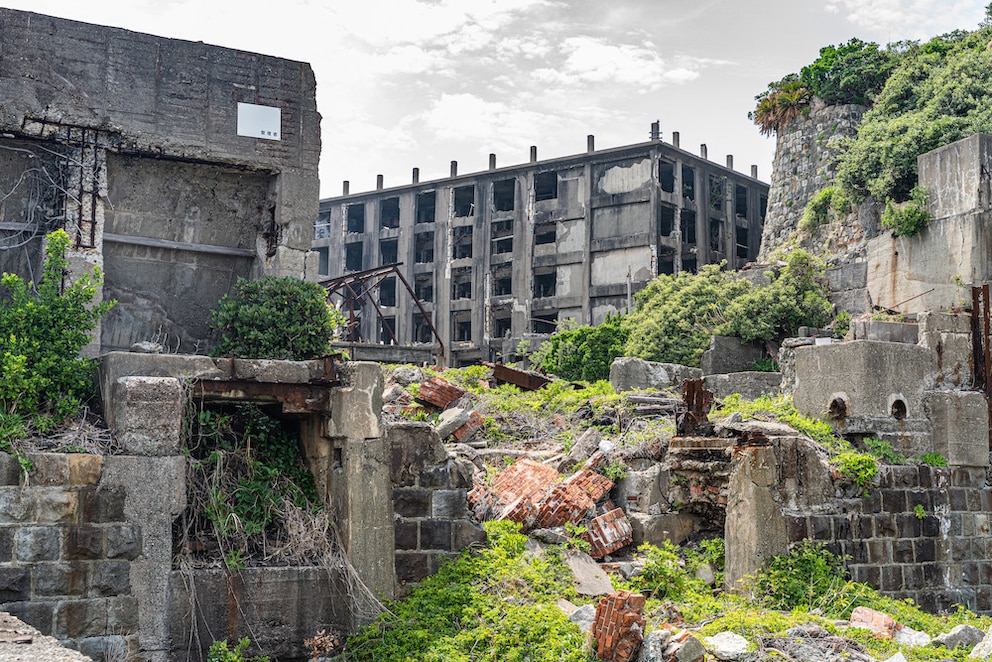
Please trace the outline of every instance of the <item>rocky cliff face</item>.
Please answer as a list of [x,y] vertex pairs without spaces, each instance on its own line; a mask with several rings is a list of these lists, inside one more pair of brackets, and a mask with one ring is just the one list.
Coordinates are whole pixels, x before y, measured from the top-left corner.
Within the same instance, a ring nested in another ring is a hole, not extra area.
[[866,108],[858,105],[828,106],[818,105],[788,128],[778,133],[769,199],[769,206],[764,225],[759,261],[766,261],[775,249],[793,240],[798,245],[820,253],[825,246],[830,253],[836,253],[859,243],[864,233],[864,223],[860,222],[858,210],[842,222],[819,227],[813,234],[799,232],[798,227],[808,201],[820,190],[832,182],[835,172],[835,162],[842,138],[854,136]]

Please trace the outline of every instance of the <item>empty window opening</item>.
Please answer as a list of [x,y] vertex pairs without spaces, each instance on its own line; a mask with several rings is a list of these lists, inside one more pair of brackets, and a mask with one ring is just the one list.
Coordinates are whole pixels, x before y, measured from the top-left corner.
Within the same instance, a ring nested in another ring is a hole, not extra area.
[[747,259],[749,256],[748,241],[748,229],[744,227],[735,226],[736,244],[736,256],[740,259]]
[[415,262],[423,264],[426,263],[432,263],[434,260],[434,232],[420,233],[415,235]]
[[759,218],[761,222],[764,222],[767,210],[768,201],[766,196],[762,195],[759,199]]
[[897,397],[893,402],[891,406],[891,414],[894,419],[899,420],[905,420],[907,417],[907,409],[905,401]]
[[472,326],[470,313],[466,311],[452,315],[452,335],[455,341],[460,342],[472,342]]
[[381,263],[382,265],[398,263],[398,242],[396,239],[380,240],[380,252]]
[[548,244],[556,243],[556,226],[553,224],[543,224],[535,227],[535,244],[539,245]]
[[414,289],[416,297],[422,302],[427,303],[433,302],[434,286],[433,274],[416,274],[414,281]]
[[464,227],[457,227],[453,229],[452,238],[453,241],[452,254],[453,259],[471,258],[473,253],[472,249],[473,235],[473,230],[472,226],[466,226]]
[[514,210],[515,202],[515,180],[513,179],[498,181],[493,183],[493,208],[495,212],[506,212]]
[[380,203],[380,220],[381,228],[388,229],[398,228],[400,223],[400,206],[398,197],[383,199]]
[[558,313],[554,312],[533,316],[531,322],[532,333],[543,334],[549,334],[554,333],[557,328],[558,320]]
[[435,221],[436,199],[436,191],[432,190],[418,194],[416,198],[416,223],[432,223]]
[[360,271],[363,267],[363,245],[360,241],[355,243],[350,243],[345,245],[345,269],[348,271]]
[[724,179],[714,175],[709,175],[709,205],[712,210],[718,211],[722,211],[724,207]]
[[735,187],[735,216],[739,218],[746,218],[748,205],[747,201],[748,197],[748,190],[744,185],[737,184]]
[[534,277],[534,294],[535,298],[553,297],[556,291],[556,273],[553,269],[549,271],[535,272]]
[[683,271],[691,273],[697,273],[697,260],[695,256],[684,256],[682,261],[682,265]]
[[669,193],[673,193],[675,189],[675,164],[665,161],[659,161],[659,179],[662,190]]
[[504,296],[512,294],[512,267],[508,265],[503,265],[493,271],[493,296]]
[[711,217],[709,227],[709,246],[711,251],[717,252],[721,252],[724,243],[723,239],[723,221]]
[[492,253],[497,254],[510,253],[513,249],[513,220],[507,220],[493,223],[491,227],[492,245]]
[[534,178],[535,196],[535,200],[538,201],[554,199],[558,197],[558,176],[556,171],[551,172],[537,173]]
[[412,322],[412,327],[414,331],[413,341],[417,343],[431,343],[434,339],[432,330],[430,325],[423,315],[418,312],[413,315]]
[[329,247],[317,247],[317,251],[319,259],[318,268],[318,274],[324,276],[329,275]]
[[674,208],[662,205],[660,211],[660,215],[659,232],[661,236],[666,237],[670,235],[674,228],[675,214],[676,210]]
[[475,213],[475,189],[474,185],[455,187],[453,196],[454,200],[454,217],[462,217],[473,216]]
[[390,307],[396,305],[397,290],[396,279],[395,277],[391,277],[382,280],[378,288],[379,294],[379,301],[380,305]]
[[385,317],[381,319],[380,327],[379,342],[382,344],[395,344],[396,323],[394,317]]
[[498,316],[493,318],[493,332],[492,337],[497,339],[508,338],[511,333],[511,318],[508,314],[503,316]]
[[681,226],[682,240],[684,244],[693,245],[697,243],[696,230],[696,213],[688,210],[681,211]]
[[691,201],[695,201],[695,169],[686,165],[682,165],[682,191],[683,197]]
[[330,230],[331,216],[330,211],[319,212],[318,219],[314,225],[314,239],[320,239],[330,237]]
[[828,417],[832,419],[845,419],[848,415],[848,409],[846,401],[842,398],[836,397],[831,400],[828,409]]
[[674,259],[666,259],[664,258],[659,261],[659,273],[666,275],[671,275],[675,273],[674,264]]
[[363,203],[346,205],[347,232],[352,233],[361,233],[365,232],[365,207]]
[[472,295],[472,267],[465,267],[463,268],[453,269],[451,273],[451,279],[452,291],[451,298],[455,300],[460,299],[471,299]]

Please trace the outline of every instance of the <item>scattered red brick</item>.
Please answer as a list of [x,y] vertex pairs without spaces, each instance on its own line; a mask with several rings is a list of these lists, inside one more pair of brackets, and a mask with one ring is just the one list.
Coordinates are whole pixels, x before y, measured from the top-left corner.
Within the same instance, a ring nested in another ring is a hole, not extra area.
[[590,543],[591,549],[589,553],[594,559],[599,559],[631,543],[632,539],[632,527],[622,509],[617,508],[590,521],[588,525],[588,531],[582,537]]
[[484,420],[482,416],[474,410],[470,412],[469,421],[457,429],[453,434],[454,438],[459,442],[464,442],[470,440],[474,435],[476,431],[482,427]]
[[893,637],[896,631],[902,628],[892,617],[884,613],[863,606],[859,606],[854,609],[851,615],[850,622],[850,626],[868,629],[877,637],[885,639],[889,639]]
[[549,528],[557,526],[562,526],[567,522],[577,523],[583,519],[595,505],[595,501],[591,499],[586,491],[582,486],[571,483],[559,483],[548,492],[537,506],[533,524],[534,528]]
[[608,478],[603,475],[587,469],[584,469],[565,480],[568,484],[577,486],[586,492],[593,502],[597,502],[612,489],[614,483]]
[[645,596],[625,590],[621,590],[601,598],[597,606],[592,632],[597,645],[597,656],[602,660],[609,662],[629,662],[634,659],[643,638],[644,623],[642,612],[645,602]]
[[430,378],[421,382],[416,400],[433,405],[442,409],[466,395],[466,390],[442,378]]

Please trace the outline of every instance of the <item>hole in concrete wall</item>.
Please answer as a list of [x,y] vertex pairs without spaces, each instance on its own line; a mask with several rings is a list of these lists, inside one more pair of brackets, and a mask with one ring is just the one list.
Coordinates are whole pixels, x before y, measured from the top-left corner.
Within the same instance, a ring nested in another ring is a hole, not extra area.
[[766,196],[762,195],[759,199],[759,219],[763,224],[766,214],[768,201]]
[[905,401],[900,398],[896,398],[893,402],[890,409],[892,417],[897,420],[905,420],[907,417],[907,409]]
[[423,232],[415,235],[415,263],[430,263],[434,261],[434,232]]
[[393,264],[398,262],[398,241],[395,239],[385,239],[380,241],[380,264]]
[[692,211],[683,209],[681,213],[681,226],[682,240],[683,244],[691,245],[695,245],[697,241],[696,230],[696,213]]
[[472,226],[466,226],[462,227],[457,227],[453,229],[452,238],[453,242],[452,251],[452,255],[453,259],[471,258],[473,253],[473,230]]
[[465,217],[474,215],[475,211],[475,185],[456,187],[453,194],[454,214],[455,217]]
[[682,263],[683,271],[693,273],[697,273],[697,260],[695,256],[687,256],[683,258]]
[[718,252],[722,252],[722,248],[724,243],[724,225],[722,221],[711,217],[709,225],[709,246],[711,251]]
[[314,239],[320,239],[329,237],[331,233],[330,234],[331,215],[330,211],[322,211],[318,214],[318,218],[314,225]]
[[556,272],[554,268],[547,270],[543,269],[535,271],[533,280],[534,298],[554,297],[556,290]]
[[383,306],[396,306],[397,281],[395,277],[391,277],[382,280],[379,286],[379,303]]
[[492,272],[493,281],[493,296],[504,296],[512,294],[512,266],[508,264],[497,266]]
[[670,235],[674,229],[675,215],[676,209],[663,204],[660,208],[660,219],[659,232],[662,237],[666,237]]
[[417,274],[414,278],[414,289],[416,297],[422,302],[427,303],[433,302],[434,284],[434,279],[432,274]]
[[495,212],[505,212],[514,210],[515,202],[515,180],[513,179],[498,181],[493,183],[493,207]]
[[691,201],[695,201],[695,169],[686,165],[682,165],[682,193],[685,198]]
[[396,331],[396,322],[395,317],[382,317],[380,323],[380,327],[379,340],[380,344],[393,344]]
[[846,401],[840,397],[836,397],[831,400],[828,409],[828,417],[832,419],[842,419],[848,417],[848,407]]
[[554,199],[558,197],[558,175],[556,171],[536,173],[534,180],[535,194],[535,201],[540,201]]
[[556,242],[556,225],[553,223],[535,226],[535,244],[538,245],[551,244]]
[[452,317],[452,336],[455,341],[462,342],[472,342],[472,332],[471,313],[468,311],[461,311],[463,312],[454,313]]
[[491,250],[493,254],[511,253],[513,249],[513,220],[506,220],[492,223],[491,228],[492,247]]
[[746,259],[749,257],[748,238],[748,229],[745,227],[735,226],[736,254],[737,258],[742,259]]
[[675,186],[675,164],[663,160],[659,162],[659,179],[662,190],[669,193],[673,193]]
[[343,470],[343,449],[339,447],[334,447],[332,455],[332,470]]
[[363,246],[362,242],[349,243],[345,245],[345,269],[348,271],[360,271],[363,267]]
[[393,197],[380,200],[380,223],[382,228],[390,229],[399,227],[400,221],[400,206],[398,197]]
[[318,254],[318,274],[324,276],[329,275],[329,247],[317,247],[316,250]]
[[735,186],[735,216],[739,218],[746,218],[747,214],[748,204],[747,206],[748,191],[746,187],[737,183]]
[[472,296],[472,267],[463,267],[461,268],[453,269],[451,273],[451,279],[452,291],[451,298],[455,300],[460,299],[470,299]]
[[508,338],[511,333],[511,315],[508,313],[499,313],[494,314],[493,323],[493,338]]
[[659,255],[658,266],[659,273],[669,275],[674,274],[675,251],[671,249],[663,249]]
[[413,341],[417,343],[431,343],[433,340],[433,334],[428,323],[421,314],[415,313],[412,319],[412,327],[414,331]]
[[365,206],[363,202],[346,205],[346,214],[347,232],[352,233],[361,233],[365,232]]
[[435,220],[436,206],[436,191],[431,190],[417,194],[416,201],[416,223],[433,223]]
[[708,176],[709,188],[709,205],[712,210],[718,211],[722,211],[724,207],[724,187],[725,179],[712,174]]
[[545,334],[551,334],[557,329],[558,317],[558,311],[552,313],[536,314],[532,316],[531,325],[532,333]]

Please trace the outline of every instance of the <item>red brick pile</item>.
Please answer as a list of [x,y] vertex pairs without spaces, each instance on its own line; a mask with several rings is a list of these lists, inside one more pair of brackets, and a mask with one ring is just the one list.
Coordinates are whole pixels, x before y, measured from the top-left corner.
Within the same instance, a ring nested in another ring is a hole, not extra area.
[[854,608],[849,621],[852,627],[858,627],[868,629],[877,637],[885,639],[890,639],[895,635],[896,631],[902,628],[892,617],[884,613],[862,606]]
[[623,510],[616,508],[590,521],[587,526],[588,531],[582,537],[591,544],[589,555],[595,559],[599,559],[629,544],[632,539],[632,527]]
[[418,394],[415,400],[443,409],[466,395],[466,390],[442,378],[429,378],[420,383]]
[[644,622],[642,611],[646,601],[643,595],[621,590],[601,598],[597,606],[592,632],[597,645],[597,656],[602,660],[609,662],[627,662],[634,660],[639,647],[643,640]]

